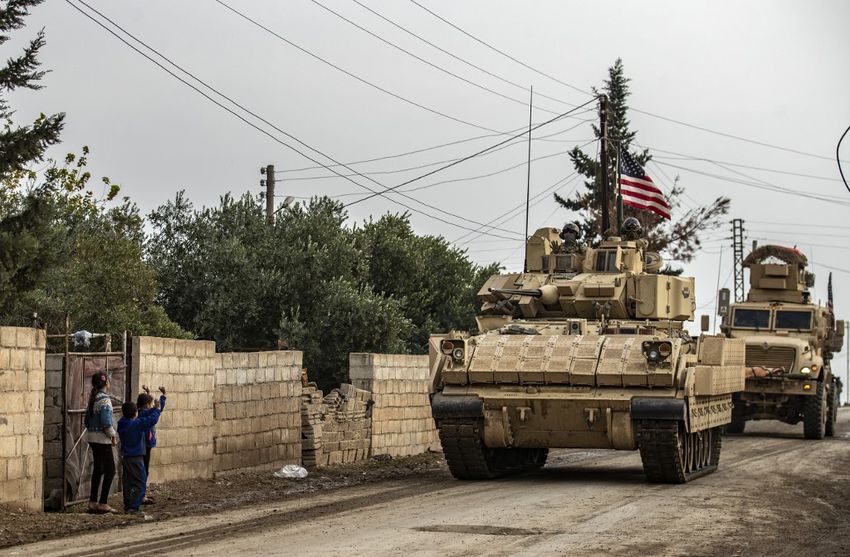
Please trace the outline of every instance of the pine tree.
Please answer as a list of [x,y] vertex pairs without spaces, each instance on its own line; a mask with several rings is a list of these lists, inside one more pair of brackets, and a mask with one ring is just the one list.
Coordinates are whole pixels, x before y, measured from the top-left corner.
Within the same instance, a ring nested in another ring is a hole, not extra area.
[[[38,55],[45,42],[43,29],[29,43],[18,56],[9,58],[4,66],[0,67],[0,117],[5,122],[0,134],[0,194],[5,201],[30,173],[29,166],[43,160],[46,148],[58,142],[65,114],[46,116],[42,114],[30,125],[15,125],[12,121],[13,112],[6,97],[9,92],[22,88],[36,90],[41,88],[40,81],[46,72],[39,69]],[[5,203],[0,209],[0,308],[6,307],[19,291],[33,287],[37,282],[50,257],[48,224],[52,216],[52,205],[43,192],[36,188],[19,203]],[[0,46],[9,41],[11,32],[22,27],[31,7],[40,4],[43,0],[8,0],[5,6],[0,8]]]
[[[36,90],[41,88],[40,82],[46,72],[39,69],[38,53],[45,44],[44,31],[40,30],[19,56],[9,59],[4,67],[0,68],[0,116],[5,122],[4,128],[0,134],[0,180],[6,180],[32,163],[41,161],[47,148],[58,141],[63,124],[64,114],[58,114],[50,116],[40,115],[31,125],[15,126],[11,119],[13,112],[5,96],[11,91],[21,88]],[[10,40],[10,32],[23,27],[25,18],[31,7],[40,4],[44,0],[9,0],[4,8],[0,8],[0,46]]]
[[[635,215],[642,224],[651,251],[656,251],[675,261],[690,262],[701,247],[700,234],[721,226],[721,217],[729,212],[730,200],[725,197],[718,197],[709,205],[689,208],[682,214],[684,187],[680,185],[677,175],[670,191],[665,194],[674,214],[674,220],[670,222],[652,213],[624,206],[624,218]],[[593,87],[594,94],[604,93],[608,98],[609,150],[608,182],[610,205],[608,209],[610,223],[616,223],[616,186],[614,178],[616,174],[616,151],[618,141],[621,150],[628,150],[643,167],[652,159],[648,149],[633,150],[632,145],[637,132],[631,129],[628,115],[629,79],[625,75],[621,58],[608,70],[608,79],[603,82],[602,92]],[[592,245],[601,239],[598,222],[601,216],[597,185],[601,168],[597,157],[591,157],[576,146],[569,154],[576,171],[585,178],[584,189],[571,198],[564,198],[557,194],[554,195],[556,203],[580,216],[577,222]],[[593,130],[597,138],[601,137],[600,129],[594,125]]]

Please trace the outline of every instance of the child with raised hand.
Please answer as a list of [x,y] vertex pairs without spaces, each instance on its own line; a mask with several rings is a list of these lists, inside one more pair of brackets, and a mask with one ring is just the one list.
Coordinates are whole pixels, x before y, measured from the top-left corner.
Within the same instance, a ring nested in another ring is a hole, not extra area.
[[124,511],[131,514],[138,513],[146,492],[147,475],[144,464],[144,457],[146,453],[145,440],[145,432],[155,425],[159,419],[160,413],[158,409],[154,408],[144,417],[138,417],[136,404],[126,401],[122,406],[122,418],[118,421],[117,430],[121,443],[123,478],[122,476]]
[[[158,387],[161,394],[158,401],[151,396],[149,387],[146,385],[141,386],[145,392],[140,394],[137,399],[137,404],[139,416],[141,418],[148,416],[153,409],[158,409],[160,413],[165,410],[166,398],[166,391],[164,387]],[[153,426],[145,432],[145,442],[146,450],[144,458],[144,465],[147,477],[150,478],[150,462],[152,449],[156,447],[157,443],[155,426]],[[146,496],[141,504],[152,504],[155,502]]]

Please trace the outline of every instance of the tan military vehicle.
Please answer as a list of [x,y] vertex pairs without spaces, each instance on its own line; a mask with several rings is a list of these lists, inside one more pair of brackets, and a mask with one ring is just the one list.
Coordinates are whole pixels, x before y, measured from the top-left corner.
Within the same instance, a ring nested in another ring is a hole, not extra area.
[[478,318],[479,334],[452,333],[431,338],[433,388],[432,406],[449,469],[458,479],[482,479],[540,467],[545,463],[549,448],[578,448],[639,449],[647,477],[652,482],[682,483],[716,469],[720,457],[722,427],[731,421],[731,394],[744,388],[744,342],[717,336],[691,337],[682,325],[694,316],[694,279],[657,274],[662,262],[656,254],[645,254],[645,241],[611,237],[595,249],[562,250],[557,228],[542,228],[527,240],[527,273],[492,275],[478,294],[484,314]]
[[743,262],[750,272],[750,289],[745,303],[732,304],[724,330],[729,337],[746,341],[746,363],[748,367],[745,391],[735,395],[732,424],[726,430],[736,433],[743,432],[747,420],[773,419],[792,424],[803,422],[806,439],[820,439],[834,434],[835,421],[842,383],[831,373],[830,362],[833,354],[840,351],[843,343],[844,323],[836,320],[831,309],[812,303],[808,289],[814,285],[814,276],[806,270],[807,262],[806,256],[795,249],[767,245],[755,249]]

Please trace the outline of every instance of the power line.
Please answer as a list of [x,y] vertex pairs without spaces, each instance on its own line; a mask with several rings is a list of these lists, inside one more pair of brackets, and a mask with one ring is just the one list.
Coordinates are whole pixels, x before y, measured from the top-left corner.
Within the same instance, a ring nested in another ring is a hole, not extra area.
[[[471,80],[465,78],[429,61],[371,31],[323,4],[317,0],[310,0],[311,2],[330,13],[382,42],[435,69],[457,79],[482,90],[489,92],[499,97],[524,106],[529,105],[525,101],[506,95]],[[556,114],[559,112],[539,107],[535,107],[544,112],[552,114]]]
[[[830,157],[760,141],[720,131],[678,120],[636,108],[630,107],[632,111],[652,117],[708,133],[757,145],[805,156],[832,161]],[[590,93],[571,84],[567,83],[512,56],[466,31],[445,18],[437,14],[421,4],[416,0],[409,0],[414,4],[441,21],[475,41],[509,59],[534,72],[572,89],[586,94]],[[847,190],[850,191],[850,185]]]
[[578,92],[588,95],[594,94],[576,86],[563,81],[547,73],[533,67],[501,50],[466,31],[453,23],[432,11],[415,0],[409,0],[423,10],[470,38],[490,49],[532,71]]
[[779,225],[797,227],[822,228],[850,229],[850,226],[833,225],[813,224],[795,223],[775,221],[760,221],[747,219],[747,222],[757,224]]
[[[594,98],[566,112],[534,126],[527,132],[515,135],[509,138],[484,149],[429,172],[401,183],[386,190],[386,192],[397,190],[399,188],[451,167],[455,166],[461,163],[483,154],[515,139],[560,119],[573,112],[597,100]],[[370,199],[376,195],[373,194],[347,204],[346,207]]]
[[850,131],[850,125],[841,136],[836,146],[836,160],[839,170],[841,177],[846,189],[850,192],[850,188],[844,175],[841,163],[840,154],[840,148],[841,144],[845,137]]
[[[351,0],[355,3],[371,13],[402,31],[414,37],[454,59],[459,61],[492,77],[521,90],[525,91],[526,87],[488,70],[465,59],[409,30],[396,22],[357,0]],[[575,106],[574,104],[537,92],[536,95],[569,106]]]
[[[276,137],[202,91],[167,68],[131,44],[111,29],[69,0],[65,0],[68,4],[133,50],[153,63],[173,77],[253,128],[318,165],[323,165],[319,161]],[[167,62],[211,91],[230,102],[242,110],[307,148],[315,152],[338,165],[356,172],[276,126],[217,90],[178,65],[127,31],[112,20],[82,0],[77,0],[119,29],[125,34]],[[389,200],[413,212],[464,230],[476,230],[417,209],[396,200]],[[480,225],[482,224],[443,210],[416,199],[410,198],[414,202],[444,213],[466,222]],[[323,166],[330,171],[342,177],[360,187],[376,195],[383,195],[329,167]],[[387,187],[368,176],[363,177],[381,187]],[[515,235],[515,231],[506,231]]]
[[[430,167],[443,164],[459,161],[459,158],[454,158],[399,169],[382,171],[362,172],[363,175],[377,175],[396,174]],[[336,176],[325,176],[313,176],[286,178],[280,179],[277,181],[307,181],[336,178]],[[488,156],[507,148],[524,143],[524,140],[519,140],[515,142],[508,143],[498,148],[492,150],[481,156]],[[538,160],[542,158],[547,158],[561,154],[565,154],[565,151],[552,154],[533,160]],[[586,120],[568,129],[557,133],[565,133],[586,122]],[[410,190],[402,190],[405,191],[416,191],[423,188],[415,188]],[[586,139],[574,140],[577,143],[588,140]],[[491,175],[490,174],[481,176],[482,177]],[[445,183],[440,181],[438,184]],[[500,171],[495,172],[500,174]]]
[[[351,166],[398,158],[430,151],[487,138],[504,136],[502,132],[480,135],[427,147],[395,154],[345,163],[346,165]],[[552,142],[567,143],[573,143],[578,140],[553,140],[549,138],[565,133],[574,129],[582,124],[595,120],[595,118],[583,120],[574,126],[561,131],[533,138],[533,140],[548,140]],[[311,166],[291,169],[276,170],[275,174],[294,173],[325,168],[322,166]],[[514,134],[521,130],[527,130],[527,126],[525,125],[506,132],[506,134]],[[577,116],[595,110],[595,108],[590,108],[574,114]]]
[[840,202],[838,198],[827,196],[821,196],[793,190],[779,186],[768,185],[740,180],[725,176],[718,175],[697,170],[690,168],[669,163],[656,161],[657,164],[675,168],[724,181],[764,190],[813,199],[830,203],[839,203],[843,205],[850,205],[850,202]]
[[669,160],[688,160],[722,164],[726,166],[730,166],[773,173],[826,181],[839,181],[838,179],[830,177],[807,174],[749,165],[724,161],[719,161],[699,156],[683,154],[654,147],[648,146],[649,149],[658,152],[678,155],[678,157],[667,157],[654,155],[652,159]]
[[289,45],[319,61],[347,75],[368,86],[378,90],[399,100],[445,118],[471,127],[504,135],[505,133],[485,126],[479,125],[461,118],[455,117],[412,100],[369,81],[339,66],[295,43],[270,29],[264,25],[232,7],[221,0],[213,0],[240,17],[256,26]]

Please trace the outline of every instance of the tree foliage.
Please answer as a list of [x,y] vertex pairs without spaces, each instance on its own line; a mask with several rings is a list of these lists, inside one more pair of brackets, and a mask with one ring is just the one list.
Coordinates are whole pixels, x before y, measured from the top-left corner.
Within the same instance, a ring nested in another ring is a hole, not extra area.
[[[74,326],[100,332],[120,333],[125,330],[138,334],[185,337],[189,335],[167,318],[163,309],[154,303],[157,287],[154,271],[143,259],[143,220],[136,207],[126,198],[118,200],[119,186],[102,177],[102,192],[98,195],[90,183],[91,174],[87,169],[88,148],[84,147],[80,156],[69,154],[62,165],[52,162],[42,175],[30,170],[17,185],[7,184],[0,202],[0,215],[8,215],[0,224],[28,223],[38,229],[19,228],[6,236],[17,236],[16,245],[39,245],[41,257],[32,264],[39,266],[36,273],[24,269],[2,282],[5,302],[0,315],[5,323],[28,324],[33,313],[55,330],[63,328],[65,315],[71,315]],[[33,235],[33,241],[23,241]]]
[[[39,70],[38,54],[45,42],[43,32],[39,32],[17,56],[11,56],[0,70],[0,118],[2,125],[0,132],[0,203],[4,209],[0,214],[0,311],[8,310],[16,292],[34,287],[51,258],[48,224],[52,217],[52,204],[36,191],[31,192],[22,200],[14,189],[27,174],[29,165],[43,160],[45,149],[58,141],[64,115],[59,114],[48,117],[42,114],[30,125],[15,125],[12,120],[13,112],[7,99],[8,93],[21,88],[34,90],[41,88],[40,81],[46,72]],[[11,0],[0,8],[0,46],[11,40],[11,32],[21,28],[30,8],[42,0]]]
[[157,270],[161,291],[159,300],[175,321],[201,338],[215,340],[220,350],[266,349],[284,346],[304,351],[304,361],[311,378],[327,389],[347,379],[349,352],[425,352],[429,332],[471,328],[474,324],[473,297],[488,270],[477,267],[440,237],[415,235],[406,215],[388,215],[359,227],[346,227],[346,215],[340,203],[322,197],[280,209],[270,224],[265,218],[263,201],[247,194],[237,200],[225,195],[218,206],[196,210],[182,193],[148,216],[153,229],[148,245],[149,259]]
[[[686,207],[686,193],[677,176],[666,196],[674,215],[674,220],[670,222],[653,213],[624,206],[624,217],[636,216],[642,224],[649,244],[649,250],[659,252],[676,261],[690,262],[701,247],[700,235],[721,225],[721,218],[729,212],[730,200],[726,197],[717,197],[710,205]],[[637,132],[632,130],[628,116],[629,79],[625,75],[622,61],[618,58],[609,71],[601,92],[608,96],[609,104],[608,119],[610,136],[608,179],[610,205],[608,209],[610,222],[616,224],[616,187],[615,182],[617,141],[621,150],[628,150],[641,165],[645,166],[652,158],[648,149],[641,149],[636,152],[631,148]],[[598,222],[602,218],[597,196],[599,177],[602,171],[599,161],[576,147],[569,154],[576,171],[586,178],[584,190],[579,192],[571,198],[564,198],[555,193],[555,201],[563,207],[580,215],[579,223],[586,237],[594,243],[601,239]],[[592,126],[596,137],[601,137],[600,128]],[[595,94],[601,93],[593,88]]]

